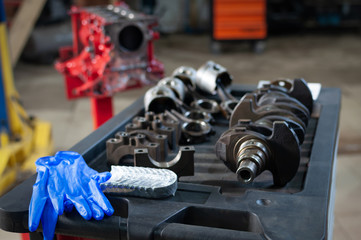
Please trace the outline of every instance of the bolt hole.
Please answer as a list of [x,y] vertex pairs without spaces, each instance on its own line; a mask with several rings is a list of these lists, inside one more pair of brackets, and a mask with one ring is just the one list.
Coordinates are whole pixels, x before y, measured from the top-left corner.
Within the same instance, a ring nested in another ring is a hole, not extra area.
[[247,170],[241,170],[239,174],[241,178],[247,181],[250,181],[252,176],[252,174]]
[[142,150],[138,150],[139,153],[142,153],[144,151]]
[[190,150],[190,148],[188,147],[184,147],[184,150]]

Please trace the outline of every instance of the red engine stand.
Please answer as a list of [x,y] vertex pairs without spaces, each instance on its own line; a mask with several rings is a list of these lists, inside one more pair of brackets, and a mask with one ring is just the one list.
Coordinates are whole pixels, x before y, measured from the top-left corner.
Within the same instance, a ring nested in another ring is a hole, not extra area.
[[96,129],[113,116],[112,101],[112,97],[96,98],[92,97],[94,98],[91,98],[91,107],[93,119],[93,125],[94,129]]
[[90,97],[95,129],[113,116],[112,103],[111,97],[116,93],[152,84],[164,76],[164,65],[154,57],[153,48],[153,41],[159,38],[159,34],[152,29],[157,25],[157,18],[130,10],[126,4],[78,8],[73,6],[70,13],[72,21],[73,41],[73,46],[59,49],[60,57],[54,67],[64,75],[67,99],[74,99],[82,97]]

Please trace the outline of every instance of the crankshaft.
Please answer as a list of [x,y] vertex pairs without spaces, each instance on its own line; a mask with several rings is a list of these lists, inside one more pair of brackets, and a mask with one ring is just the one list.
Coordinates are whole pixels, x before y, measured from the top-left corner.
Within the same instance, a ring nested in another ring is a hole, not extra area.
[[237,174],[238,180],[244,183],[250,183],[265,170],[269,170],[273,175],[273,181],[275,185],[283,186],[293,178],[297,171],[300,160],[300,145],[302,144],[312,109],[313,102],[311,93],[305,81],[301,79],[293,80],[279,80],[272,82],[253,92],[245,95],[238,103],[235,107],[230,118],[229,126],[229,130],[223,133],[216,144],[216,154],[219,159],[223,160],[226,166],[231,170]]

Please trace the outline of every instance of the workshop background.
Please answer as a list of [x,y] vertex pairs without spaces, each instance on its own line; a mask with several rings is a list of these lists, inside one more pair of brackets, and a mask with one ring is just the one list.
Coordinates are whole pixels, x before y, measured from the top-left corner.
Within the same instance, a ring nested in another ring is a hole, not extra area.
[[[309,82],[320,82],[322,86],[342,88],[342,101],[336,184],[336,196],[334,230],[334,239],[355,240],[360,238],[361,208],[359,203],[361,199],[361,129],[360,121],[361,109],[361,0],[337,0],[327,1],[291,0],[247,1],[254,3],[240,10],[240,15],[245,14],[246,18],[234,18],[225,23],[215,18],[218,5],[230,4],[232,1],[184,0],[171,1],[163,0],[154,0],[126,1],[132,9],[155,15],[160,19],[157,29],[161,34],[160,39],[155,42],[155,56],[164,63],[166,76],[179,66],[185,65],[197,68],[208,60],[212,60],[226,67],[233,76],[235,84],[257,84],[259,80],[271,80],[281,77],[293,78],[300,77]],[[83,6],[102,3],[107,4],[115,1],[66,0],[48,0],[41,4],[29,4],[31,0],[4,0],[8,21],[10,26],[22,4],[28,4],[27,11],[23,12],[24,29],[26,25],[26,14],[38,12],[35,25],[28,27],[30,34],[24,46],[11,46],[17,50],[19,59],[14,67],[15,84],[26,110],[29,114],[52,123],[55,151],[68,149],[93,131],[93,126],[89,99],[85,98],[70,101],[66,100],[63,76],[56,71],[54,65],[60,47],[70,45],[72,40],[71,24],[67,12],[72,4]],[[114,96],[114,114],[119,113],[147,91],[147,87],[119,93]],[[233,35],[221,30],[216,26],[225,26],[231,30],[235,28],[244,28],[243,34]],[[6,232],[0,230],[0,239],[20,239],[20,235]],[[10,45],[22,44],[19,41],[10,41]],[[267,11],[260,13],[257,9],[263,8]]]

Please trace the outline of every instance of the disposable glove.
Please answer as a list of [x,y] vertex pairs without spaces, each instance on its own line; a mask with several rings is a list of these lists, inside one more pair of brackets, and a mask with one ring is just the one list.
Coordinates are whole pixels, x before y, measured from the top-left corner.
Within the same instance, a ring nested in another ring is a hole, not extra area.
[[41,219],[43,230],[44,240],[53,239],[56,224],[58,215],[62,215],[64,211],[68,212],[72,210],[74,206],[82,217],[87,220],[93,218],[100,221],[104,216],[104,213],[109,216],[113,214],[114,210],[108,200],[99,188],[99,184],[108,180],[112,175],[108,172],[100,173],[88,167],[81,155],[75,152],[64,151],[56,153],[54,157],[44,157],[40,158],[36,161],[36,165],[38,174],[36,181],[33,187],[33,193],[29,207],[29,231],[36,231]]

